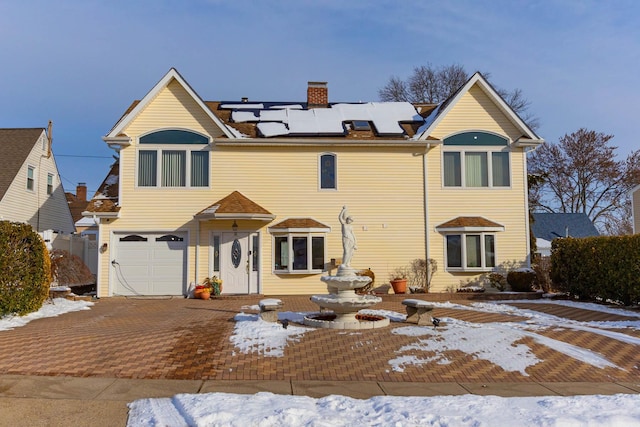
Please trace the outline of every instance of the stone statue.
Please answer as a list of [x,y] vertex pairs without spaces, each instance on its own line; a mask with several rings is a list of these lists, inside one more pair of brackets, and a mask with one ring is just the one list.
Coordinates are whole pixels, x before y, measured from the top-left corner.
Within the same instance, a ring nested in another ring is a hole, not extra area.
[[342,225],[342,233],[343,255],[341,268],[346,269],[350,269],[350,263],[353,256],[354,250],[357,250],[357,245],[356,240],[351,223],[353,222],[353,218],[349,215],[346,204],[339,215],[339,220]]

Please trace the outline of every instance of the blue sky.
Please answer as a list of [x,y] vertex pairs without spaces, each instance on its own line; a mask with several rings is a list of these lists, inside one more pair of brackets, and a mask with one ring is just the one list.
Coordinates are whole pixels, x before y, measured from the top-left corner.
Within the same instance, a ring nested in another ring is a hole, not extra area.
[[133,100],[142,98],[170,68],[175,66],[204,100],[237,100],[245,96],[252,100],[305,101],[307,81],[329,81],[329,101],[378,101],[378,91],[392,75],[406,78],[415,66],[461,64],[469,71],[490,72],[492,84],[508,90],[520,88],[531,103],[530,109],[540,120],[539,136],[551,142],[582,127],[613,135],[622,156],[639,147],[634,129],[640,95],[636,79],[640,63],[640,3],[636,1],[538,1],[498,0],[420,1],[344,0],[237,1],[219,0],[82,0],[0,0],[0,127],[46,127],[49,118],[54,121],[54,151],[66,191],[74,191],[77,182],[87,182],[92,195],[108,171],[114,152],[101,140]]

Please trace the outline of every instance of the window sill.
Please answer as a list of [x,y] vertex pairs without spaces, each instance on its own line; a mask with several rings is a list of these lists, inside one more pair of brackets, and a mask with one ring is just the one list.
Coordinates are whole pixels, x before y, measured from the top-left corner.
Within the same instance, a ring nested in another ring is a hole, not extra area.
[[444,270],[452,273],[479,273],[490,272],[494,271],[494,267],[468,267],[464,268],[460,267],[448,267]]
[[325,271],[321,270],[296,270],[292,271],[286,270],[273,270],[274,274],[279,275],[312,275],[321,274]]

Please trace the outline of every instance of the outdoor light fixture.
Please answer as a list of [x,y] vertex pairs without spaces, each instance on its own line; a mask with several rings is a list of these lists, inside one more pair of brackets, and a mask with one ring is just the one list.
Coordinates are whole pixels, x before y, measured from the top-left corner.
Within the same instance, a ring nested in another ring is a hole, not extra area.
[[234,221],[231,228],[232,228],[233,232],[237,234],[238,226],[235,220]]

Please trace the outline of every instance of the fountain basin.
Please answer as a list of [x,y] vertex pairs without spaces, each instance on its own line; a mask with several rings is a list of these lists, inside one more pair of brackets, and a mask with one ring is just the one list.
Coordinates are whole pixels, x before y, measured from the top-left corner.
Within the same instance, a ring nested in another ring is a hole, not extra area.
[[390,323],[389,319],[381,315],[363,314],[356,314],[351,318],[339,318],[337,314],[329,312],[323,312],[310,315],[304,317],[304,324],[310,326],[318,328],[335,329],[348,329],[352,330],[365,329],[374,329],[387,327]]

